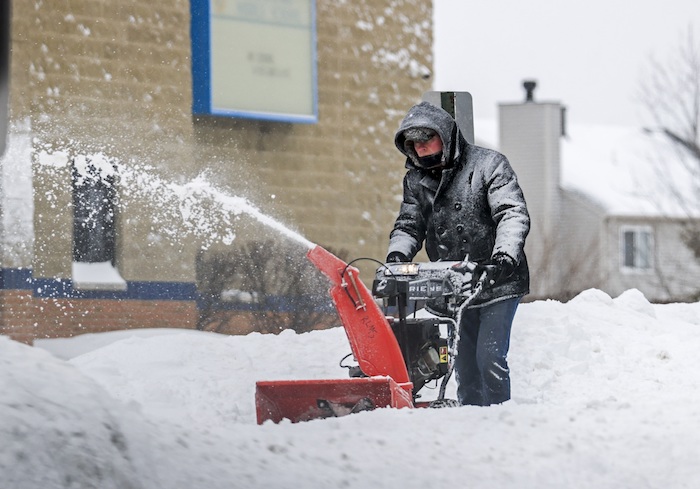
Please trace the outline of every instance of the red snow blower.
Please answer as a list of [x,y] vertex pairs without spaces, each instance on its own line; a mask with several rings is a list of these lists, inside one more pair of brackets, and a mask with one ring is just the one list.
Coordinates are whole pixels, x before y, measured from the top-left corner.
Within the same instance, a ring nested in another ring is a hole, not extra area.
[[[453,318],[481,291],[482,281],[471,287],[474,264],[469,262],[393,263],[382,264],[377,270],[371,293],[359,278],[359,270],[317,245],[307,253],[308,259],[333,282],[330,293],[348,338],[357,366],[340,365],[349,368],[349,379],[258,381],[256,385],[256,409],[258,425],[267,420],[278,422],[285,419],[295,422],[339,416],[382,407],[440,407],[457,403],[444,398],[446,386],[451,374],[452,350],[457,323]],[[428,382],[442,380],[437,400],[421,403],[419,392]],[[434,310],[443,312],[446,316],[416,317],[417,305],[426,301]],[[374,299],[381,299],[386,307],[384,312]],[[409,318],[408,308],[412,305],[415,310]],[[395,316],[385,314],[390,309],[397,312]]]

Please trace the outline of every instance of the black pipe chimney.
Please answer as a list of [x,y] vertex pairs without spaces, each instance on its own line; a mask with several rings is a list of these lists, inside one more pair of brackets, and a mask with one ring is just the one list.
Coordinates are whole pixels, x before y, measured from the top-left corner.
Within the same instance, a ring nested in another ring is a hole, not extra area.
[[534,102],[534,91],[538,83],[534,80],[525,80],[523,83],[523,87],[525,88],[526,92],[526,97],[525,102]]

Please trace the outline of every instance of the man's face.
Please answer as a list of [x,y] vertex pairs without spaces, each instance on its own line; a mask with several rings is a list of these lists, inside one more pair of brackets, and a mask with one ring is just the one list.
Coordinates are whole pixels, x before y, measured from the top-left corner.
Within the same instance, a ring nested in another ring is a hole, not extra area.
[[428,156],[439,153],[443,149],[442,142],[438,134],[434,134],[432,138],[424,142],[414,142],[414,147],[416,154],[420,157]]

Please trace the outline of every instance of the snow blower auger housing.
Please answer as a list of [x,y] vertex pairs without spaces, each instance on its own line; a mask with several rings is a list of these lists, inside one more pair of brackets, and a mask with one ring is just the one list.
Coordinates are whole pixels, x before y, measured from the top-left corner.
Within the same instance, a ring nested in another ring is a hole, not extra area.
[[[371,293],[359,278],[359,271],[318,245],[307,252],[307,258],[332,281],[330,294],[346,333],[357,365],[349,367],[349,378],[339,379],[260,381],[256,384],[255,402],[258,425],[269,419],[276,422],[286,419],[296,422],[344,415],[381,407],[408,408],[452,404],[444,398],[446,385],[451,373],[452,341],[456,325],[453,317],[408,317],[409,306],[415,307],[421,300],[436,304],[436,309],[455,314],[478,294],[481,284],[471,288],[471,268],[468,262],[406,263],[383,264],[377,270]],[[442,379],[438,399],[432,402],[419,402],[419,391],[428,381]],[[375,299],[381,299],[385,306],[383,311]],[[395,311],[395,317],[385,314],[390,308]]]

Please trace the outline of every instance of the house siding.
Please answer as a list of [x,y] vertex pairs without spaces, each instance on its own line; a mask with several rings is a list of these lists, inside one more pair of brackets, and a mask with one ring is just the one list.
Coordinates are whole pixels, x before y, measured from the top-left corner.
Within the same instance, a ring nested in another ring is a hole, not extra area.
[[559,239],[561,222],[560,157],[559,139],[561,135],[561,105],[557,103],[538,103],[529,102],[518,104],[500,104],[499,109],[499,133],[500,151],[506,155],[514,169],[524,193],[531,219],[531,230],[526,242],[526,250],[531,272],[531,298],[547,297],[560,286],[561,280],[562,247]]
[[[607,251],[609,258],[608,279],[604,290],[614,297],[631,288],[639,289],[649,301],[664,302],[672,300],[696,299],[700,293],[700,265],[690,250],[682,241],[680,237],[685,220],[642,217],[611,217],[606,221]],[[653,268],[647,271],[631,271],[622,269],[622,255],[620,249],[620,230],[626,226],[638,227],[647,226],[652,228],[654,243]]]
[[564,299],[569,299],[581,291],[590,288],[596,288],[601,289],[605,287],[608,273],[606,263],[608,259],[605,248],[607,242],[604,224],[606,215],[603,209],[593,203],[584,196],[570,191],[562,191],[562,232],[560,236],[560,245],[565,252],[565,256],[561,263],[561,284],[558,292],[552,290],[552,296]]

